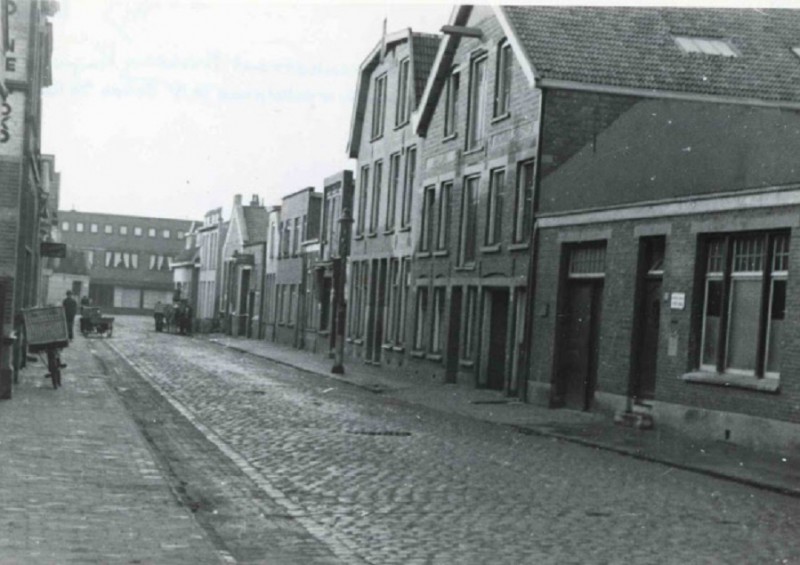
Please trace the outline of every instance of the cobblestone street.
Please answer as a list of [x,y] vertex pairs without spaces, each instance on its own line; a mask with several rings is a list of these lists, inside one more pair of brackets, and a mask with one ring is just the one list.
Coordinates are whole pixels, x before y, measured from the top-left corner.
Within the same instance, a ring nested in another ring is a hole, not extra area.
[[523,435],[503,427],[409,405],[390,398],[215,346],[203,340],[154,333],[148,319],[121,318],[115,337],[97,348],[102,358],[115,361],[106,344],[138,370],[258,485],[263,493],[291,517],[342,562],[393,563],[788,563],[800,561],[800,505],[797,499],[556,440]]

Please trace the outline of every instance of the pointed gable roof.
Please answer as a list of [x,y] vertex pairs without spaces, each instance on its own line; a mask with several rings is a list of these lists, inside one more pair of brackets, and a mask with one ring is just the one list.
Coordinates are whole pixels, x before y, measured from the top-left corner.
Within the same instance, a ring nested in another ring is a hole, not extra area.
[[257,206],[251,205],[242,207],[243,217],[242,228],[243,241],[245,245],[253,243],[266,241],[268,225],[268,214],[267,209],[263,206]]
[[[800,46],[800,9],[746,9],[527,6],[492,6],[530,85],[541,88],[564,88],[654,97],[667,97],[800,108],[800,57],[791,50]],[[442,42],[415,120],[417,132],[424,136],[459,42],[458,36],[448,34]],[[726,57],[684,52],[675,40],[676,36],[722,39],[731,46],[738,56]],[[472,6],[455,6],[449,24],[466,26]]]
[[387,35],[379,41],[360,66],[358,76],[347,149],[348,158],[357,158],[360,146],[372,72],[380,63],[385,49],[399,43],[409,41],[409,46],[411,66],[414,79],[414,98],[412,106],[416,108],[421,98],[422,93],[435,59],[436,47],[441,40],[441,35],[413,32],[410,27],[402,30]]

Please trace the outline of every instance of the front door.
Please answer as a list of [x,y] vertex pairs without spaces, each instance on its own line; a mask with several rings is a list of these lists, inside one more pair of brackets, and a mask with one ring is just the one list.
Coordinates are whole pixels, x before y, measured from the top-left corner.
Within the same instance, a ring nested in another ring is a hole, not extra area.
[[503,390],[505,386],[506,374],[506,359],[508,340],[508,315],[509,293],[508,289],[492,289],[489,293],[491,302],[488,353],[487,378],[487,388],[497,390]]
[[462,287],[452,287],[447,335],[446,356],[446,367],[445,382],[449,383],[453,383],[457,382],[457,378],[460,356],[460,350],[459,346],[461,326]]
[[642,238],[640,246],[639,289],[639,299],[637,305],[637,317],[633,339],[633,359],[630,392],[635,401],[653,399],[655,395],[660,316],[662,297],[662,284],[665,244],[665,238],[662,236]]
[[600,326],[600,317],[602,293],[602,280],[570,280],[567,285],[567,292],[564,315],[562,319],[563,329],[561,342],[559,379],[564,401],[566,407],[581,410],[589,410],[593,398],[596,376],[598,349],[598,330]]

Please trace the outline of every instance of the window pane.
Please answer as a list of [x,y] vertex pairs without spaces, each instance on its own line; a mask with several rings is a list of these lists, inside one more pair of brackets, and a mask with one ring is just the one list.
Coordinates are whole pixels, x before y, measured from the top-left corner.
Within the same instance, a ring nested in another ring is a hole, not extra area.
[[723,285],[721,280],[708,280],[706,286],[706,299],[703,338],[703,352],[702,363],[705,365],[716,365],[718,353],[718,343],[720,319],[722,310],[722,299]]
[[728,335],[728,366],[733,369],[755,371],[756,362],[757,328],[761,307],[762,280],[743,280],[732,281],[730,317]]
[[785,316],[786,302],[786,280],[773,280],[772,284],[770,317],[768,331],[767,357],[766,364],[766,371],[772,373],[776,373],[780,372],[780,359],[779,350],[782,339],[783,325]]

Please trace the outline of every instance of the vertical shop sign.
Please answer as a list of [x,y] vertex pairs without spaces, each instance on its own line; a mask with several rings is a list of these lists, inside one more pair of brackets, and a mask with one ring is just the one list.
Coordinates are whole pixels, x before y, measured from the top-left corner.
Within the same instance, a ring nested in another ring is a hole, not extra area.
[[21,157],[23,150],[24,126],[25,100],[25,94],[21,92],[12,91],[6,98],[0,101],[0,156],[11,157]]
[[3,63],[4,79],[7,83],[11,81],[27,81],[28,42],[30,11],[30,0],[5,0],[4,4],[6,12],[8,36],[6,43],[7,50]]

